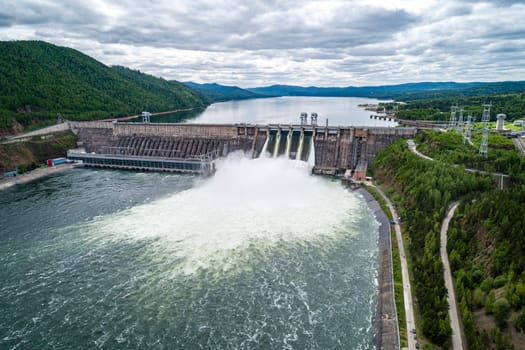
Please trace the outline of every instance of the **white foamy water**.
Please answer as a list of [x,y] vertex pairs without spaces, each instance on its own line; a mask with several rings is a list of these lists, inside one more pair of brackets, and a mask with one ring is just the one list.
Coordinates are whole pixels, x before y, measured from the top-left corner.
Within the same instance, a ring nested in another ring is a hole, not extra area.
[[212,178],[202,179],[178,175],[80,169],[62,175],[60,181],[51,178],[37,186],[27,186],[25,192],[7,192],[8,198],[0,200],[0,206],[4,211],[0,249],[2,287],[0,293],[5,311],[0,317],[0,348],[149,348],[166,347],[176,349],[208,348],[217,349],[374,349],[373,318],[376,292],[377,223],[361,197],[344,189],[338,182],[311,175],[308,163],[277,158],[251,159],[233,155],[217,164],[218,171]]
[[188,273],[200,267],[210,267],[222,255],[238,251],[256,241],[271,244],[283,241],[323,239],[341,233],[344,223],[352,219],[352,212],[358,204],[357,198],[342,188],[339,183],[311,175],[308,163],[283,158],[273,159],[266,158],[250,159],[241,154],[232,154],[226,159],[219,161],[217,165],[218,170],[212,178],[200,180],[193,188],[153,202],[131,208],[115,214],[99,218],[89,225],[92,231],[108,239],[129,239],[133,240],[154,239],[156,248],[169,251],[171,257],[180,258],[183,262],[183,271]]

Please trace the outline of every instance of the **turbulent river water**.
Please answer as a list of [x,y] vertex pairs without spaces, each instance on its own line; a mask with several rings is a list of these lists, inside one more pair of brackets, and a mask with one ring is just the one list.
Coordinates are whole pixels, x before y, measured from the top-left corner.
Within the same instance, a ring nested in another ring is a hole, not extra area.
[[376,264],[378,224],[360,195],[345,190],[337,181],[311,175],[307,162],[271,158],[249,159],[241,154],[232,154],[217,165],[217,174],[207,179],[178,174],[146,173],[93,169],[76,169],[0,192],[0,349],[134,348],[188,349],[373,349],[375,330],[371,321],[375,313],[377,268]]

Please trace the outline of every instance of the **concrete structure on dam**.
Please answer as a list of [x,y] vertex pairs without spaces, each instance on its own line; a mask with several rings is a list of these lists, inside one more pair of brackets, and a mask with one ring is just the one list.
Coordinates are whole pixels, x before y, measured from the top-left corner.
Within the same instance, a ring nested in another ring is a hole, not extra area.
[[70,129],[78,136],[78,144],[84,151],[72,150],[67,154],[70,159],[82,160],[87,166],[93,166],[162,171],[175,171],[206,174],[213,172],[215,160],[232,152],[240,150],[254,157],[259,157],[263,152],[273,157],[284,156],[294,159],[312,161],[314,174],[341,175],[351,172],[356,180],[365,178],[367,164],[373,160],[377,152],[400,138],[413,138],[418,130],[414,128],[381,128],[375,127],[365,128],[306,125],[203,124],[122,123],[114,122],[68,122]]

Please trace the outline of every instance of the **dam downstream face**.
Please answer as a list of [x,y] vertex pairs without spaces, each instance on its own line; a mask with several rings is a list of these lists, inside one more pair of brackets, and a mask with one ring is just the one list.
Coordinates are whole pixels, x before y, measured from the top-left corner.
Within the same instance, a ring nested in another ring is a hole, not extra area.
[[208,180],[179,175],[79,169],[5,191],[0,198],[0,245],[1,281],[0,348],[97,348],[330,349],[374,349],[372,319],[375,309],[377,224],[362,198],[342,188],[338,182],[310,175],[307,163],[276,158],[248,159],[240,155],[232,155],[217,165],[218,172]]

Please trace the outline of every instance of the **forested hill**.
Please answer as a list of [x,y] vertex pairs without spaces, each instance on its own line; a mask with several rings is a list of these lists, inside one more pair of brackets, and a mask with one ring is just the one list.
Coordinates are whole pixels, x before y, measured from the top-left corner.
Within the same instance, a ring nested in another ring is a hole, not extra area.
[[[401,140],[378,153],[372,165],[373,177],[389,191],[402,221],[403,230],[406,235],[407,249],[406,255],[411,261],[413,287],[412,291],[417,301],[419,315],[417,325],[419,342],[424,343],[424,336],[442,349],[451,349],[447,296],[443,275],[443,266],[440,255],[440,228],[447,208],[453,201],[459,201],[460,205],[449,225],[447,247],[451,269],[453,273],[457,304],[469,350],[489,349],[494,350],[524,349],[525,339],[525,172],[525,159],[515,147],[512,140],[496,133],[490,133],[488,140],[488,153],[486,157],[479,156],[478,152],[482,137],[480,129],[472,133],[473,145],[464,143],[461,132],[420,131],[414,140],[419,151],[433,158],[434,162],[419,157],[409,150],[405,141]],[[495,178],[486,174],[466,172],[465,167],[506,174],[503,191],[496,187]],[[425,345],[422,349],[438,349],[433,346]]]
[[14,126],[23,126],[48,124],[55,121],[58,113],[64,118],[82,120],[122,116],[138,113],[144,110],[153,112],[195,107],[200,108],[209,104],[209,99],[202,94],[176,81],[169,81],[122,67],[109,67],[82,53],[70,48],[56,46],[42,41],[5,41],[0,43],[0,120],[0,132],[11,131]]
[[267,95],[263,95],[256,93],[240,88],[236,86],[227,86],[214,83],[206,84],[202,84],[191,82],[184,82],[184,84],[196,90],[201,92],[209,98],[214,102],[226,101],[231,100],[236,100],[271,97]]

